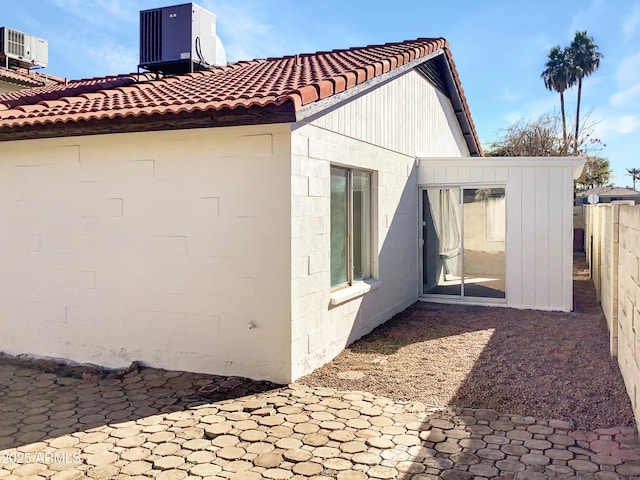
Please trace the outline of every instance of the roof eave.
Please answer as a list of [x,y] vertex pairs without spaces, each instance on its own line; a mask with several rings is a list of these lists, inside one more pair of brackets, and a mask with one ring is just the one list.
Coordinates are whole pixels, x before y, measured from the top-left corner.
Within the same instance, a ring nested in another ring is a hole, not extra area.
[[264,106],[255,105],[250,107],[225,108],[218,110],[214,109],[199,111],[145,115],[95,119],[64,122],[42,123],[43,124],[0,128],[0,142],[9,141],[122,133],[126,133],[204,128],[283,123],[291,123],[295,121],[294,105],[289,100],[280,105],[272,104]]

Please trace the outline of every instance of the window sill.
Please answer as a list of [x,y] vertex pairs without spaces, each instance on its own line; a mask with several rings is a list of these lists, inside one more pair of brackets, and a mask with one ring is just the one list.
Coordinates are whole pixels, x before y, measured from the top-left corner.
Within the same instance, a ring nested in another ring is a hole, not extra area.
[[332,292],[330,296],[330,306],[336,306],[362,296],[367,293],[376,289],[381,285],[381,281],[373,278],[371,278],[366,280],[357,282],[351,286]]

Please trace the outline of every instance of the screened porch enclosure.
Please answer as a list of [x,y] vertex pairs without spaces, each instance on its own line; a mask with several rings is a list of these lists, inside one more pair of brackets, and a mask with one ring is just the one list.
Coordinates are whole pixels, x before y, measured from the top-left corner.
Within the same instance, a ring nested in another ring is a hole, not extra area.
[[422,230],[422,295],[483,299],[487,298],[499,301],[506,298],[505,279],[505,260],[506,204],[504,187],[429,187],[421,190]]

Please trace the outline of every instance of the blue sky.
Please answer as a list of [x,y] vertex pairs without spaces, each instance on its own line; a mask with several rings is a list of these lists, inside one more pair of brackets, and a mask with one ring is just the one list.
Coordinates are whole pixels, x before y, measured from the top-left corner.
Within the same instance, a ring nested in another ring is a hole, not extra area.
[[[615,185],[626,186],[632,183],[625,169],[640,166],[640,0],[547,0],[529,1],[505,0],[461,0],[449,2],[395,0],[390,2],[352,0],[312,2],[281,0],[202,0],[195,2],[217,14],[217,32],[225,47],[228,61],[245,60],[398,41],[423,37],[445,37],[449,43],[481,141],[486,144],[496,139],[500,131],[519,119],[534,119],[543,113],[559,111],[559,95],[546,90],[540,76],[549,49],[555,45],[567,46],[577,30],[586,30],[595,40],[604,56],[600,68],[584,83],[582,110],[590,113],[589,122],[593,124],[593,135],[607,144],[599,154],[611,160]],[[1,0],[0,24],[46,39],[49,44],[49,67],[43,72],[74,79],[135,71],[138,61],[139,10],[182,3],[178,0]],[[569,116],[574,114],[576,89],[566,94]]]

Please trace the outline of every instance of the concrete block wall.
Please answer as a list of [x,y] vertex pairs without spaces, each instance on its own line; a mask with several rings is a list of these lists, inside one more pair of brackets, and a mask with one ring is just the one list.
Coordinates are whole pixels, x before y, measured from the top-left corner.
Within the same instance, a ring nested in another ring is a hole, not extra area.
[[124,367],[136,359],[157,367],[262,378],[283,382],[290,380],[290,134],[288,126],[262,126],[114,135],[4,143],[0,152],[0,313],[3,330],[0,339],[0,351],[62,358],[112,367]]
[[[291,254],[292,276],[291,284],[292,314],[292,378],[296,379],[332,359],[348,345],[407,307],[417,300],[417,245],[418,205],[414,158],[333,133],[308,124],[292,133],[292,247]],[[374,234],[373,279],[370,285],[360,285],[371,290],[333,306],[330,282],[330,165],[341,165],[373,171]]]
[[640,428],[640,206],[609,205],[588,206],[585,215],[587,238],[591,247],[587,257],[609,329],[611,354],[616,357],[632,404],[637,424]]

